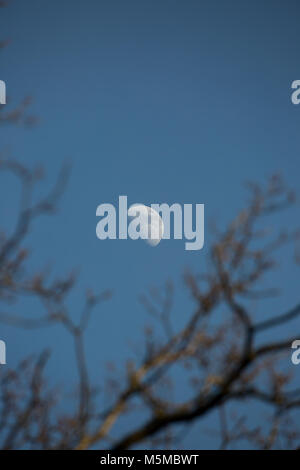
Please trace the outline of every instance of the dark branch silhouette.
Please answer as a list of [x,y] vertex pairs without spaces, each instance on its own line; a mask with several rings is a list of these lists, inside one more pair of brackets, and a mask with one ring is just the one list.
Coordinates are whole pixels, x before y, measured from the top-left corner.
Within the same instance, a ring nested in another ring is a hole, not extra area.
[[[208,259],[207,268],[199,273],[185,272],[185,285],[194,302],[194,311],[184,311],[185,324],[179,328],[172,319],[172,310],[176,305],[172,283],[168,281],[162,289],[153,289],[139,298],[152,323],[147,326],[136,360],[128,360],[125,369],[118,375],[114,364],[110,365],[104,391],[109,395],[109,405],[104,409],[99,404],[98,383],[91,383],[84,345],[86,331],[93,311],[110,298],[111,292],[106,290],[98,294],[88,291],[79,322],[75,322],[67,307],[66,297],[76,285],[76,273],[52,281],[44,270],[30,276],[26,270],[29,254],[24,243],[34,223],[42,215],[54,215],[68,180],[69,168],[64,166],[53,187],[44,198],[35,201],[34,189],[44,174],[40,169],[31,170],[16,160],[2,156],[0,160],[0,172],[12,173],[21,187],[21,198],[15,226],[11,234],[1,226],[0,237],[0,322],[26,330],[59,325],[72,336],[79,381],[74,387],[78,393],[72,411],[63,413],[59,405],[64,392],[53,389],[46,381],[46,367],[51,351],[42,351],[40,356],[25,358],[14,371],[7,366],[0,368],[0,449],[77,449],[100,448],[122,449],[141,447],[178,447],[192,425],[217,411],[219,419],[219,448],[226,449],[239,444],[261,449],[280,448],[300,448],[299,422],[293,422],[293,413],[300,409],[300,388],[295,385],[291,371],[290,351],[293,341],[300,338],[300,327],[292,330],[289,325],[300,317],[300,302],[294,306],[286,299],[286,312],[267,311],[259,321],[256,314],[265,299],[279,294],[274,286],[266,286],[266,275],[274,270],[278,251],[285,245],[297,240],[297,233],[270,233],[267,226],[268,217],[274,217],[293,204],[294,196],[277,175],[264,185],[250,184],[250,201],[225,230],[215,230],[211,237],[215,241],[206,249]],[[13,110],[1,108],[0,125],[21,123],[32,124],[36,121],[26,113],[31,100],[27,99]],[[39,301],[39,313],[20,309],[20,302],[26,295]],[[248,421],[248,412],[262,405],[268,410],[268,420],[258,412],[254,428]],[[188,397],[178,401],[183,380],[187,382],[190,392]],[[129,415],[134,415],[135,427],[123,425]],[[280,338],[272,334],[280,326]],[[2,40],[0,48],[8,42]],[[236,404],[236,413],[231,411]]]
[[[64,300],[76,282],[74,272],[65,278],[49,283],[45,274],[40,273],[28,279],[26,274],[27,251],[21,246],[35,219],[42,214],[54,214],[66,183],[68,172],[65,167],[47,196],[37,202],[33,202],[33,189],[41,176],[41,171],[31,171],[15,161],[3,159],[0,163],[0,170],[12,172],[22,184],[22,197],[20,211],[14,232],[2,237],[0,245],[0,321],[21,328],[36,328],[59,324],[73,337],[79,380],[78,404],[72,416],[58,417],[55,411],[55,393],[48,391],[42,377],[48,354],[42,353],[31,373],[26,392],[27,397],[14,396],[13,388],[22,378],[22,370],[2,372],[1,393],[2,406],[0,442],[3,448],[66,448],[86,449],[96,446],[123,449],[145,444],[160,438],[164,433],[169,446],[173,443],[172,427],[181,424],[186,426],[216,410],[220,412],[221,447],[226,448],[235,442],[247,439],[252,445],[262,448],[276,447],[284,419],[289,412],[300,406],[300,388],[286,389],[292,379],[279,365],[282,353],[289,353],[293,340],[300,337],[300,330],[279,340],[256,343],[257,337],[265,332],[289,323],[300,316],[300,304],[277,316],[271,312],[267,319],[255,321],[253,307],[249,307],[249,299],[261,299],[274,293],[274,289],[258,290],[266,273],[273,270],[277,250],[284,244],[294,240],[294,234],[281,234],[270,239],[263,229],[264,220],[269,214],[281,211],[293,202],[293,198],[279,177],[273,177],[265,188],[251,185],[251,200],[224,232],[218,234],[210,249],[208,271],[199,275],[185,273],[185,283],[195,302],[196,308],[187,319],[186,325],[178,330],[172,324],[173,287],[169,281],[163,290],[151,289],[148,295],[143,295],[140,300],[149,314],[161,327],[162,334],[153,328],[146,328],[143,356],[138,362],[128,361],[125,377],[113,391],[114,399],[107,410],[97,409],[84,351],[84,335],[94,308],[111,296],[107,290],[98,296],[88,291],[84,308],[78,324],[74,323]],[[254,431],[246,427],[246,420],[242,417],[233,432],[228,428],[226,407],[233,403],[247,403],[251,400],[272,406],[274,411],[268,435],[264,436],[264,422]],[[6,302],[14,300],[26,294],[38,298],[44,311],[38,316],[23,312],[12,313],[4,308]],[[181,378],[191,370],[191,398],[180,403],[164,395],[164,384],[170,382],[175,390],[180,386]],[[135,404],[137,399],[149,417],[145,422],[137,417],[137,426],[120,436],[115,432],[119,419],[126,413],[136,413]],[[299,432],[290,428],[289,444],[296,446]],[[265,385],[261,379],[264,373],[269,374],[269,385]],[[183,370],[174,376],[171,369],[175,366]]]

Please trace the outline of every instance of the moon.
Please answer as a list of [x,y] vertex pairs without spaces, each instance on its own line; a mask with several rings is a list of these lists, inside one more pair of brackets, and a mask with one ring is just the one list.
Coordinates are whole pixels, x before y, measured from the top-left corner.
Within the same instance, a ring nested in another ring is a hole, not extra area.
[[158,212],[150,207],[143,204],[134,204],[128,208],[128,217],[134,217],[139,216],[140,220],[141,220],[140,227],[141,238],[145,239],[146,242],[151,246],[157,246],[160,242],[163,236],[164,232],[164,226],[163,221]]

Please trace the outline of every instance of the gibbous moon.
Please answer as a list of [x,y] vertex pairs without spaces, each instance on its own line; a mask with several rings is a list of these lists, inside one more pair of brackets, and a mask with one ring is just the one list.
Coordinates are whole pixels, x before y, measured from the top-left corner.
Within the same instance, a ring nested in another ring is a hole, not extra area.
[[154,246],[158,245],[163,236],[164,230],[164,226],[163,221],[159,214],[155,210],[148,206],[141,204],[134,204],[128,208],[128,217],[139,217],[140,221],[140,230],[141,238],[145,240],[149,245]]

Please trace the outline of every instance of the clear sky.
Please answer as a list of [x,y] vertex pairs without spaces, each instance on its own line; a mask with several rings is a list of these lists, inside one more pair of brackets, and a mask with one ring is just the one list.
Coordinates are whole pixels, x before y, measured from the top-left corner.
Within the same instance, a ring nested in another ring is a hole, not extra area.
[[[298,189],[300,136],[300,107],[291,104],[291,82],[300,78],[299,59],[300,55],[299,0],[243,0],[125,0],[15,0],[0,12],[1,38],[11,38],[11,44],[1,52],[0,79],[5,80],[9,97],[16,103],[29,93],[35,98],[31,111],[40,117],[40,123],[33,129],[6,127],[0,129],[0,146],[28,165],[42,163],[48,175],[43,189],[50,185],[65,159],[72,162],[72,175],[57,216],[38,220],[26,244],[33,250],[31,269],[50,264],[56,274],[66,273],[73,267],[80,269],[79,283],[83,291],[87,286],[97,290],[113,287],[114,297],[97,312],[88,333],[87,352],[90,366],[95,378],[107,360],[123,361],[130,354],[130,345],[139,343],[146,316],[137,297],[150,286],[159,286],[170,278],[180,290],[183,269],[188,265],[197,270],[204,268],[210,236],[207,230],[204,249],[198,252],[184,251],[184,241],[162,241],[155,249],[140,241],[99,241],[95,234],[97,205],[107,202],[117,204],[119,195],[126,194],[130,203],[204,203],[206,222],[212,219],[222,224],[230,219],[242,205],[246,196],[243,184],[247,180],[261,181],[274,172],[281,171],[290,185]],[[0,338],[7,341],[9,363],[14,364],[25,356],[46,346],[53,346],[53,355],[48,371],[54,383],[74,380],[74,359],[69,339],[58,329],[28,333],[1,327]],[[285,268],[284,263],[273,279],[283,288],[283,295],[276,303],[276,313],[296,303],[299,268]],[[1,217],[9,227],[14,219],[15,196],[9,183],[1,180],[2,187],[11,192],[11,198],[0,199]],[[174,315],[176,319],[189,314],[190,303],[181,292],[177,294]],[[200,443],[196,432],[189,437],[188,446],[195,447],[213,445],[208,438]],[[69,305],[76,317],[82,293],[77,289]],[[283,225],[295,224],[289,212],[282,220]],[[292,216],[299,214],[298,205]]]

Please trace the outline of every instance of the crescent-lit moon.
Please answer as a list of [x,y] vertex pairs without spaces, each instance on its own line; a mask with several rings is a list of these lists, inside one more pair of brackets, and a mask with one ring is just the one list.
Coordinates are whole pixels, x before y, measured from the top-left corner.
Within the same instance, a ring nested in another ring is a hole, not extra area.
[[157,211],[148,206],[141,204],[133,204],[128,210],[128,217],[134,217],[139,216],[141,221],[140,228],[141,233],[142,237],[149,245],[153,246],[157,246],[162,238],[164,233],[164,226],[163,221]]

